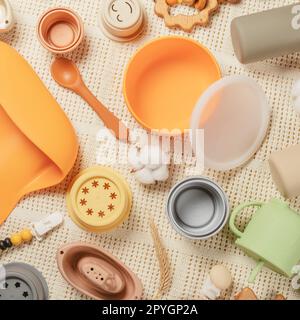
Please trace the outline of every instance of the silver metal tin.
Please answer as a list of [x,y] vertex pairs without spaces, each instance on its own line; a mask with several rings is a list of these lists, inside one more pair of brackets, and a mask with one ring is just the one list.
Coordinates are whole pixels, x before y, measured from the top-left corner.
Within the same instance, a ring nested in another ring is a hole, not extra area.
[[213,181],[207,178],[199,176],[194,176],[183,180],[175,185],[171,190],[168,197],[167,206],[167,215],[173,227],[177,232],[186,237],[192,239],[206,239],[211,237],[219,232],[223,228],[227,221],[229,216],[229,206],[227,197],[221,187]]

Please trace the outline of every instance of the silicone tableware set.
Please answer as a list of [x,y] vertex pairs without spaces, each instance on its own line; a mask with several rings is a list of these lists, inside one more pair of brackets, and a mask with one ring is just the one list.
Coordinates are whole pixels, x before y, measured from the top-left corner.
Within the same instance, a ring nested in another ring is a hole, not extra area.
[[[237,168],[249,161],[263,142],[269,125],[270,111],[264,92],[255,81],[245,76],[232,76],[222,77],[219,65],[211,52],[198,42],[184,37],[171,36],[156,39],[145,44],[134,54],[125,70],[123,85],[124,99],[129,110],[138,123],[148,131],[167,129],[170,136],[182,134],[191,128],[190,141],[195,154],[198,147],[196,134],[199,129],[205,130],[204,157],[205,166],[217,170],[228,170]],[[30,192],[60,183],[73,167],[78,151],[78,143],[73,127],[59,106],[27,62],[12,48],[0,41],[0,73],[10,75],[0,80],[0,147],[3,151],[0,160],[0,180],[1,200],[0,224],[4,222],[22,196]],[[229,224],[231,230],[237,236],[236,245],[259,262],[248,280],[252,282],[263,265],[288,277],[292,277],[292,269],[300,260],[300,216],[281,201],[275,199],[267,203],[253,202],[241,205],[232,211]],[[98,166],[81,171],[72,181],[67,192],[67,206],[70,217],[78,227],[90,232],[108,232],[120,225],[129,215],[132,204],[132,194],[129,186],[122,176],[110,168]],[[142,295],[141,281],[118,259],[99,247],[83,243],[72,243],[62,246],[57,253],[58,267],[65,280],[81,292],[95,299],[140,299]],[[208,177],[194,176],[180,181],[169,192],[166,207],[167,217],[176,231],[187,238],[199,240],[211,237],[221,231],[229,217],[229,201],[223,189]],[[44,13],[39,20],[37,28],[39,41],[52,54],[59,55],[73,51],[81,44],[84,36],[84,28],[81,18],[69,8],[53,8]],[[102,33],[112,40],[121,42],[132,41],[143,32],[146,22],[145,10],[138,0],[108,0],[103,2],[99,23]],[[95,97],[85,85],[78,69],[72,61],[60,56],[54,58],[50,73],[58,84],[75,92],[85,99],[117,138],[128,143],[129,129]],[[4,265],[3,280],[4,288],[0,288],[0,299],[17,298],[44,299],[48,298],[48,289],[42,276],[32,267],[22,264]],[[287,14],[288,8],[235,19],[232,23],[232,38],[236,54],[241,62],[255,61],[259,58],[266,58],[268,53],[251,42],[253,20],[261,24],[271,15],[276,17]],[[284,196],[300,195],[300,184],[294,171],[298,172],[296,165],[299,154],[298,146],[285,152],[275,153],[270,157],[270,168],[275,181]],[[213,300],[232,284],[232,278],[223,267],[212,270],[202,291],[203,296]],[[243,233],[236,228],[235,221],[236,217],[245,207],[254,205],[259,207]],[[0,1],[0,33],[2,27],[1,20],[4,15],[7,30],[13,21],[9,3],[5,0]],[[199,0],[189,3],[199,8],[203,20],[203,10],[213,11],[218,2],[209,0],[200,6]],[[164,6],[168,3],[156,0],[155,10],[159,15],[158,4]],[[270,43],[274,38],[260,44],[274,49]],[[288,160],[295,166],[286,166]],[[188,32],[192,27],[186,28],[178,24]]]

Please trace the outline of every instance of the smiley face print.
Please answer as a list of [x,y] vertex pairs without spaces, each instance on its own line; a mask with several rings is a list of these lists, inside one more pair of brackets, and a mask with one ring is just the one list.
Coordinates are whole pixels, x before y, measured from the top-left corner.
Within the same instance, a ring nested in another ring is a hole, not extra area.
[[135,24],[136,24],[139,19],[141,14],[140,7],[136,2],[135,0],[113,0],[110,5],[109,8],[109,14],[112,24],[117,26],[119,28],[127,28]]

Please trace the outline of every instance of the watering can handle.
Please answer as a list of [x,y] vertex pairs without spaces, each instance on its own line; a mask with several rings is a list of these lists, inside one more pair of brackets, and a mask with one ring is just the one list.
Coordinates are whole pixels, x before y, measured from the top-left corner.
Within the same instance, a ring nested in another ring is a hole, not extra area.
[[242,237],[243,233],[236,227],[235,222],[237,215],[244,209],[251,206],[257,206],[261,207],[264,203],[263,202],[253,201],[255,202],[250,202],[242,204],[235,208],[232,213],[230,217],[229,224],[230,229],[238,238]]

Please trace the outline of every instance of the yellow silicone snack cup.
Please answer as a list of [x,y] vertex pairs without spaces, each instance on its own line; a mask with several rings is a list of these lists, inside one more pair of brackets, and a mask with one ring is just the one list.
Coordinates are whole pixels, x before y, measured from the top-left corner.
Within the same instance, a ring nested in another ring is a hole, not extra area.
[[62,181],[73,166],[77,156],[78,148],[77,139],[73,127],[65,114],[31,67],[15,50],[8,45],[0,41],[0,150],[1,154],[0,161],[0,225],[4,222],[22,196],[30,192],[57,184]]
[[82,170],[73,180],[67,193],[67,203],[69,214],[72,220],[81,228],[91,232],[107,232],[113,230],[127,218],[130,212],[132,203],[132,194],[129,186],[122,176],[111,168],[98,166]]

